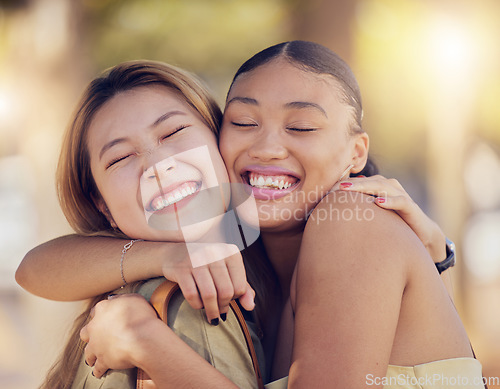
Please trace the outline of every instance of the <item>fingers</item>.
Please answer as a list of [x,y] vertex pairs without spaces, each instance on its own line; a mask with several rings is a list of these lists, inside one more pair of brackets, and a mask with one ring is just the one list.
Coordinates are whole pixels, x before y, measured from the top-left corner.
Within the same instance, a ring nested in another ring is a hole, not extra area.
[[[185,298],[194,309],[205,308],[207,320],[215,325],[220,317],[224,319],[229,309],[229,302],[246,294],[247,307],[253,307],[253,301],[254,291],[248,292],[249,285],[247,283],[245,269],[240,251],[236,245],[223,243],[217,244],[192,244],[189,248],[189,266],[181,266],[164,268],[165,277],[178,283]],[[194,265],[200,263],[204,265]]]
[[87,345],[84,350],[85,362],[88,366],[94,366],[97,359],[96,355],[92,352],[91,347],[88,345]]
[[98,359],[94,362],[92,374],[97,378],[100,378],[107,372],[108,368],[105,364],[101,363],[102,362]]
[[255,307],[254,298],[255,300],[255,292],[247,282],[247,287],[245,292],[239,299],[240,303],[244,309],[248,311],[252,311]]
[[232,299],[236,299],[245,294],[250,286],[247,282],[246,273],[242,257],[240,252],[226,259],[226,264],[232,284],[233,289],[234,291]]
[[348,181],[340,183],[340,188],[342,191],[359,192],[375,196],[374,203],[380,207],[386,209],[395,210],[415,231],[414,224],[419,224],[424,217],[420,209],[404,189],[397,179],[388,179],[379,175],[369,177],[356,177]]
[[229,309],[229,305],[230,301],[234,298],[235,293],[233,284],[225,261],[221,260],[221,261],[216,262],[209,265],[210,274],[211,274],[214,282],[217,294],[217,298],[219,313],[223,314],[227,313]]
[[382,208],[395,210],[398,211],[402,211],[402,213],[409,213],[414,206],[414,202],[407,196],[401,196],[403,195],[399,196],[377,197],[373,202]]
[[202,300],[200,296],[200,293],[197,287],[195,279],[193,278],[193,274],[189,271],[179,276],[177,281],[184,297],[193,309],[202,309],[204,305]]
[[255,292],[247,281],[246,274],[241,254],[240,252],[238,256],[234,256],[227,261],[227,265],[234,289],[234,299],[239,298],[240,304],[248,311],[254,310],[255,304],[254,300],[255,298]]
[[388,179],[379,175],[370,177],[357,177],[353,178],[348,181],[344,181],[340,183],[340,189],[344,191],[355,191],[379,197],[401,196],[408,195],[397,179]]
[[193,269],[193,276],[201,296],[207,317],[207,318],[210,323],[215,325],[218,324],[219,314],[219,309],[217,297],[217,291],[210,271],[208,266],[202,266]]
[[92,375],[97,378],[101,378],[109,369],[106,365],[96,358],[95,354],[91,353],[90,346],[86,346],[84,351],[85,357],[85,362],[88,366],[93,367],[92,371]]
[[88,343],[89,341],[89,335],[87,326],[84,326],[80,331],[80,337],[83,342]]

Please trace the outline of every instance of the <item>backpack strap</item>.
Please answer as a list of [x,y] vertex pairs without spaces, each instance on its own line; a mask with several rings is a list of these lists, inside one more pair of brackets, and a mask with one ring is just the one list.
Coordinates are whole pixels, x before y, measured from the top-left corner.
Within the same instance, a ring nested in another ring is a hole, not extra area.
[[236,301],[232,300],[230,303],[230,307],[233,311],[236,317],[244,335],[251,358],[259,389],[264,389],[264,386],[260,370],[256,353],[250,333],[242,312],[241,311]]
[[[167,312],[169,303],[172,297],[179,289],[178,284],[168,280],[166,280],[156,288],[151,297],[150,302],[156,311],[160,319],[165,323],[167,323]],[[230,306],[234,313],[243,332],[252,361],[259,389],[264,389],[263,381],[261,375],[255,350],[251,336],[241,310],[235,301],[231,301]],[[138,369],[137,376],[137,389],[156,389],[156,386],[147,374],[142,369]]]
[[[156,311],[160,319],[165,323],[167,323],[167,310],[171,298],[179,288],[178,284],[165,279],[154,291],[149,301]],[[145,371],[139,368],[137,370],[137,380],[136,389],[156,389],[157,387]]]

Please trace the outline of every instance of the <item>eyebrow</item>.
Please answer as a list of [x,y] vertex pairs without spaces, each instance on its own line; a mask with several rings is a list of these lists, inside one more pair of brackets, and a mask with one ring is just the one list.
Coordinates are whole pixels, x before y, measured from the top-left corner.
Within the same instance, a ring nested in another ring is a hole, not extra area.
[[244,97],[235,97],[231,99],[226,103],[226,107],[235,102],[239,102],[245,104],[253,105],[258,106],[259,104],[257,100],[252,98]]
[[160,116],[150,127],[151,128],[157,127],[160,124],[171,117],[177,115],[186,115],[186,113],[182,111],[174,110],[176,111],[170,111]]
[[[162,115],[151,124],[148,128],[152,129],[155,128],[163,122],[173,116],[178,115],[186,115],[186,113],[178,110],[173,110],[175,111],[170,111]],[[130,138],[124,137],[120,137],[122,138],[117,138],[105,144],[101,149],[99,156],[99,160],[101,160],[104,153],[116,145],[125,142]]]
[[[311,102],[297,101],[285,103],[284,107],[287,109],[307,109],[312,108],[317,110],[328,119],[328,116],[324,108],[318,104]],[[256,99],[245,97],[234,97],[227,102],[226,107],[227,107],[234,102],[238,102],[251,105],[258,106],[260,105]]]
[[318,104],[312,102],[294,101],[296,102],[292,102],[285,104],[285,108],[292,109],[307,109],[312,108],[317,110],[321,113],[327,118],[328,118],[328,116],[325,110]]
[[129,138],[117,138],[105,144],[102,148],[99,154],[99,160],[101,160],[104,153],[116,145],[124,142]]

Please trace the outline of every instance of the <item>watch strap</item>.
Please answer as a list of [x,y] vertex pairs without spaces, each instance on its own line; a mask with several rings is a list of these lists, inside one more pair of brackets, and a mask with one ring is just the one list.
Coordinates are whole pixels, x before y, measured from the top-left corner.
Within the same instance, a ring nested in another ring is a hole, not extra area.
[[436,263],[435,264],[437,269],[439,273],[440,274],[449,268],[454,266],[456,262],[455,253],[455,245],[450,239],[446,238],[446,253],[447,257],[443,261]]

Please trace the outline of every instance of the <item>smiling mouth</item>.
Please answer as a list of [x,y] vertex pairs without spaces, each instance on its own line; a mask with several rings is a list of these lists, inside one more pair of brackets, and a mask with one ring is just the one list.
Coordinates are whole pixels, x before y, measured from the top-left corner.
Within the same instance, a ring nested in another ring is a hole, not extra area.
[[193,195],[199,191],[201,187],[201,181],[189,181],[191,182],[186,182],[178,186],[174,189],[166,193],[162,193],[162,194],[156,197],[150,202],[148,207],[148,211],[153,212],[161,211],[162,210]]
[[298,178],[288,175],[268,175],[260,173],[252,172],[246,172],[242,177],[246,183],[253,187],[261,189],[284,190],[298,184],[299,180]]

